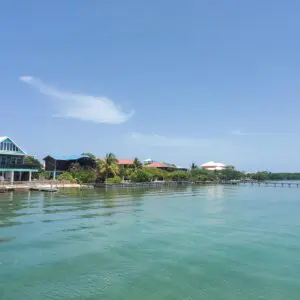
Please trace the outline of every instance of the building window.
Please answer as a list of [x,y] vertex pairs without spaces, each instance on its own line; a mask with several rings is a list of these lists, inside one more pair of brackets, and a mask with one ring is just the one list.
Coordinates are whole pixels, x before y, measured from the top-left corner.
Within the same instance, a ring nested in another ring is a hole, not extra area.
[[1,156],[0,159],[0,165],[5,165],[6,163],[6,157],[5,156]]
[[13,142],[9,141],[4,141],[0,143],[0,151],[19,152],[20,152],[20,150]]

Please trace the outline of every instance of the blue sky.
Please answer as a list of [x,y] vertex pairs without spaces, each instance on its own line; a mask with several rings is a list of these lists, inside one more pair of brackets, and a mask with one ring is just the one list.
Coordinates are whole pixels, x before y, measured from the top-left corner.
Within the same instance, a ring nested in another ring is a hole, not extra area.
[[48,153],[69,154],[89,151],[101,156],[110,151],[123,158],[138,156],[142,159],[151,158],[187,166],[194,161],[198,163],[213,160],[235,165],[242,170],[268,169],[274,171],[300,171],[299,148],[300,76],[299,1],[241,1],[236,0],[220,1],[180,0],[148,1],[135,0],[89,1],[17,1],[2,2],[0,13],[0,28],[1,44],[0,71],[1,135],[8,135],[24,146],[25,150],[40,157]]

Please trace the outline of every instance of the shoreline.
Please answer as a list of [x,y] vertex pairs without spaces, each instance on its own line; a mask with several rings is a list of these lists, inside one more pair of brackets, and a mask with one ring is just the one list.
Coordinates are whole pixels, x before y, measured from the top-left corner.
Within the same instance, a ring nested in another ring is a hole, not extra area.
[[32,183],[34,182],[29,183],[9,184],[0,184],[0,193],[6,192],[17,191],[42,190],[54,191],[63,188],[77,188],[82,189],[80,188],[111,189],[136,188],[150,188],[171,187],[180,186],[195,185],[193,184],[200,185],[216,185],[221,184],[216,182],[198,182],[196,183],[188,181],[158,181],[154,182],[129,183],[112,184],[98,183],[89,184],[59,183],[45,183],[47,182],[39,183]]
[[80,184],[76,183],[56,182],[26,182],[10,184],[0,184],[0,193],[10,192],[15,191],[27,191],[31,190],[36,191],[52,192],[56,192],[60,189],[68,188],[85,189],[110,189],[143,188],[154,188],[186,186],[190,185],[205,186],[228,185],[246,185],[253,186],[253,185],[270,187],[271,186],[275,187],[279,186],[284,187],[300,187],[300,182],[296,182],[286,181],[282,182],[274,181],[264,181],[260,182],[234,181],[221,182],[209,181],[198,182],[186,181],[153,181],[151,182],[131,182],[114,184],[100,183]]
[[70,188],[90,188],[90,186],[85,184],[81,184],[61,183],[53,184],[49,183],[31,184],[27,184],[23,183],[25,184],[6,184],[0,185],[0,193],[15,191],[28,191],[32,189],[51,189]]

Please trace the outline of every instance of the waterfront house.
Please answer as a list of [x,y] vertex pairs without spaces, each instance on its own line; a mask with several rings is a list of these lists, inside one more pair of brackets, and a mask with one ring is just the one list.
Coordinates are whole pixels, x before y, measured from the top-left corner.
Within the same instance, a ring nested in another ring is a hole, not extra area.
[[64,172],[69,170],[72,165],[72,164],[77,163],[82,167],[86,167],[86,168],[90,167],[93,168],[97,165],[94,159],[87,155],[80,154],[80,155],[61,156],[57,155],[50,155],[46,156],[43,160],[45,161],[45,171],[47,171],[51,173],[53,179],[56,179],[57,176]]
[[202,164],[201,167],[205,169],[213,171],[216,170],[224,170],[226,167],[226,165],[222,163],[217,163],[213,161],[209,161],[209,162]]
[[0,177],[1,181],[9,181],[12,183],[15,181],[32,181],[32,173],[38,172],[38,168],[39,166],[31,164],[25,164],[24,161],[25,156],[27,155],[25,151],[19,146],[10,138],[6,136],[2,136],[0,139]]
[[168,171],[172,171],[176,170],[176,166],[170,164],[157,162],[154,162],[146,165],[144,165],[144,168],[155,168]]
[[119,167],[129,168],[134,166],[134,160],[130,159],[117,159],[117,163]]

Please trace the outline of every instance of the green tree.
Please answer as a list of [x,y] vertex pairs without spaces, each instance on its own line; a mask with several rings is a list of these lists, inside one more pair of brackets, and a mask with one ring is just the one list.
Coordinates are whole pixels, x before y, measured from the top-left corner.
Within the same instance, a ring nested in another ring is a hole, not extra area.
[[224,180],[239,180],[246,176],[245,175],[245,174],[241,172],[236,170],[233,168],[226,168],[223,170],[219,171],[219,179]]
[[117,176],[115,176],[111,178],[107,178],[105,182],[107,184],[120,184],[122,181],[121,177]]
[[40,172],[43,168],[43,166],[38,159],[37,159],[32,156],[25,156],[24,160],[24,164],[33,165],[33,166],[37,166],[37,167],[39,170]]
[[262,171],[252,174],[251,178],[258,181],[262,181],[269,180],[270,176],[271,173],[270,173],[266,171]]
[[93,154],[89,152],[85,152],[81,154],[89,157],[94,160],[96,160],[96,156]]
[[195,169],[199,168],[198,167],[195,162],[192,162],[191,167],[190,165],[191,170]]
[[62,181],[69,181],[71,183],[76,183],[76,179],[74,178],[70,172],[65,172],[61,174],[57,177],[57,180]]
[[74,163],[70,166],[69,171],[69,172],[76,181],[80,183],[90,183],[95,182],[97,175],[97,173],[95,169],[90,167],[84,167],[82,166],[78,163]]
[[116,157],[113,153],[108,153],[103,160],[97,160],[97,162],[98,176],[99,180],[104,181],[108,178],[113,177],[119,174],[119,167],[117,163],[118,161]]
[[150,182],[152,180],[152,176],[147,171],[140,169],[138,169],[131,174],[130,179],[133,182]]
[[143,165],[141,161],[137,158],[134,158],[133,165],[133,166],[135,170],[142,169]]
[[83,169],[76,173],[75,176],[74,176],[77,181],[77,182],[82,183],[94,183],[96,180],[97,174],[95,169],[90,168],[88,169]]
[[167,178],[173,181],[184,181],[188,180],[188,173],[184,171],[173,171],[175,172],[170,172],[167,176]]
[[191,181],[217,181],[218,179],[217,174],[214,172],[207,170],[203,168],[193,168],[189,173],[189,177]]
[[144,170],[151,176],[153,180],[163,180],[168,176],[169,172],[166,171],[158,168],[145,168]]

